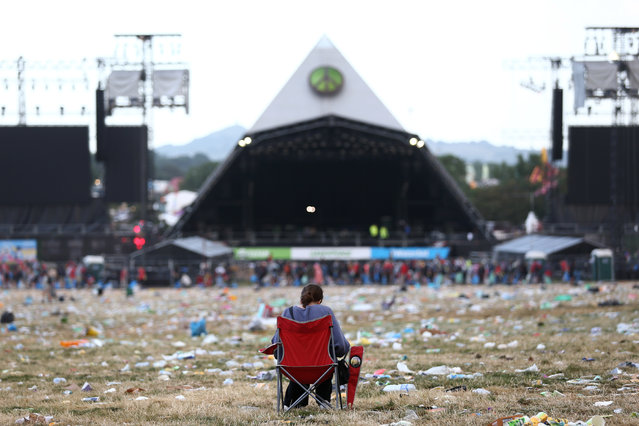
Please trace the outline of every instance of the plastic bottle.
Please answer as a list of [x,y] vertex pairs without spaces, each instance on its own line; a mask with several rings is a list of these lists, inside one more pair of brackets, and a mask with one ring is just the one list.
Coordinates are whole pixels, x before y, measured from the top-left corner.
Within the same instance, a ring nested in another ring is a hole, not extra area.
[[392,385],[388,385],[383,388],[384,393],[385,392],[393,392],[397,391],[404,392],[415,391],[416,389],[415,385],[411,384],[394,384]]

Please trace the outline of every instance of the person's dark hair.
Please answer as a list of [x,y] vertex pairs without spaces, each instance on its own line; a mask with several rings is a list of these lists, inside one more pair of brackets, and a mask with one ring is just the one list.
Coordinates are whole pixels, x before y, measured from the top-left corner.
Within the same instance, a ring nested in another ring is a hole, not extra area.
[[318,285],[314,284],[307,284],[302,290],[300,300],[301,303],[304,308],[313,302],[318,302],[323,299],[323,292],[322,288]]

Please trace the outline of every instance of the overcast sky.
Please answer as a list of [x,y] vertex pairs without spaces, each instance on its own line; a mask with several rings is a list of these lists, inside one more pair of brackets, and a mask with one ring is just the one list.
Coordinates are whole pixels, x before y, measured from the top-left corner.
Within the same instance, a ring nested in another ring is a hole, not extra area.
[[[28,60],[93,58],[114,56],[115,33],[182,33],[182,56],[191,71],[191,110],[189,116],[180,111],[157,111],[154,116],[153,145],[180,144],[235,124],[248,128],[253,124],[323,35],[327,36],[406,129],[426,139],[451,142],[485,140],[494,144],[538,149],[549,144],[551,72],[544,57],[555,56],[568,57],[583,54],[586,26],[638,26],[639,1],[627,0],[449,1],[360,1],[346,0],[298,1],[168,1],[112,0],[108,2],[24,0],[4,3],[0,28],[2,43],[0,60],[11,61],[20,56]],[[536,85],[547,87],[540,94],[521,86],[521,82],[531,78]],[[0,90],[0,104],[14,101]],[[566,92],[566,104],[572,103],[572,92]]]

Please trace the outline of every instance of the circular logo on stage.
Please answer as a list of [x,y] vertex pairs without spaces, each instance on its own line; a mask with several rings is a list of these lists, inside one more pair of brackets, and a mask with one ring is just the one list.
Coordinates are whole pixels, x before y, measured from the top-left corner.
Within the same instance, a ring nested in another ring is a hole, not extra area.
[[350,366],[354,368],[359,368],[361,365],[361,359],[359,356],[355,356],[350,359]]
[[343,85],[344,79],[340,71],[332,67],[327,66],[323,66],[317,68],[311,72],[309,79],[310,84],[316,93],[323,95],[334,95],[340,90]]

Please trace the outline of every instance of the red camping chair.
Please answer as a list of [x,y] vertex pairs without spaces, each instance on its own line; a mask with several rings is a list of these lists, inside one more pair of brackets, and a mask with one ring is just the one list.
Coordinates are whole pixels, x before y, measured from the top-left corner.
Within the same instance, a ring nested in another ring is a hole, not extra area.
[[[266,354],[275,354],[278,361],[276,366],[277,376],[277,404],[278,414],[282,408],[285,412],[298,405],[307,396],[314,398],[321,406],[331,408],[330,404],[322,398],[316,394],[316,387],[321,383],[329,379],[333,374],[335,382],[335,408],[339,409],[343,407],[341,398],[339,378],[337,372],[337,362],[332,334],[333,325],[331,316],[327,315],[316,320],[301,322],[279,316],[277,322],[279,341],[260,351]],[[297,384],[303,389],[302,395],[287,408],[284,405],[284,399],[282,389],[282,374]]]

